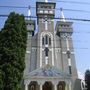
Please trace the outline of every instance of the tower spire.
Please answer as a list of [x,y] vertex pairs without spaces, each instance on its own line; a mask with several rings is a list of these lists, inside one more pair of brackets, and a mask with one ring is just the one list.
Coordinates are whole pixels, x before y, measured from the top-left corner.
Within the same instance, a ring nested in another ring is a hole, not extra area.
[[60,8],[61,13],[60,17],[60,21],[65,22],[66,22],[64,15],[63,10],[64,9]]
[[29,5],[28,10],[28,19],[32,18],[31,17],[31,7]]

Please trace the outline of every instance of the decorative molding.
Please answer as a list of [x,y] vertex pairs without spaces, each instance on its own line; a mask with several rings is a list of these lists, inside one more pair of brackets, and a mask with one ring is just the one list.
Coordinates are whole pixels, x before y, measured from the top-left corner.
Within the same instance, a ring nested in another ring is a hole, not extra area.
[[59,81],[52,81],[53,86],[54,85],[58,85]]
[[36,53],[37,49],[36,47],[32,47],[32,49],[31,47],[32,51],[35,51]]
[[48,57],[45,57],[45,62],[47,66],[48,63]]
[[56,48],[56,52],[58,53],[59,52],[60,53],[61,52],[61,48]]
[[71,60],[72,59],[68,58],[68,65],[71,66]]
[[44,85],[45,81],[44,80],[38,81],[40,80],[37,81],[39,85]]
[[26,51],[27,54],[32,53],[30,51]]
[[[66,52],[62,52],[62,54],[67,54],[67,50]],[[70,54],[76,54],[74,52],[70,52]]]
[[24,85],[27,85],[25,84],[29,85],[31,81],[29,80],[24,80]]
[[48,44],[46,44],[45,47],[48,47]]
[[60,36],[61,34],[61,38],[66,39],[64,38],[69,38],[67,39],[71,38],[71,34],[69,33],[61,33]]

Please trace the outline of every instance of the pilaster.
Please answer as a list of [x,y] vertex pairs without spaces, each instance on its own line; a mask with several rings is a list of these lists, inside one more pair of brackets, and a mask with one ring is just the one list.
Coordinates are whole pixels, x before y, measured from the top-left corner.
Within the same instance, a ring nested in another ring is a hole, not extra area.
[[43,84],[46,82],[42,81],[37,81],[40,88],[39,90],[43,90]]
[[53,81],[52,83],[54,87],[54,90],[57,90],[58,81]]
[[25,88],[25,90],[28,90],[28,86],[30,82],[29,80],[25,80],[24,82]]

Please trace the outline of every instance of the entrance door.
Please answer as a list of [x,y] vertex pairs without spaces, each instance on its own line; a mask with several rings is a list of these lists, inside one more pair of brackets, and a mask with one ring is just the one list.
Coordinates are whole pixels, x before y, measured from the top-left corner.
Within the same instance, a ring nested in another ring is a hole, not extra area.
[[58,86],[58,90],[65,90],[65,82],[59,82]]
[[45,84],[43,86],[43,90],[52,90],[52,83],[50,82],[45,82]]
[[37,90],[37,84],[38,86],[37,82],[33,81],[29,84],[28,89],[29,90]]

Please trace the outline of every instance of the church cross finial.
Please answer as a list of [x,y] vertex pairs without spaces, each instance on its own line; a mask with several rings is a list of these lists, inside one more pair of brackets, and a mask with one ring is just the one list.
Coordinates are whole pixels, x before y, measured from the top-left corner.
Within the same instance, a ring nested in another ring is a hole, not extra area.
[[28,10],[28,19],[32,18],[31,17],[31,9],[30,11],[31,7],[29,5]]
[[61,7],[60,10],[61,12],[60,21],[65,22],[66,22],[64,15],[63,10]]

